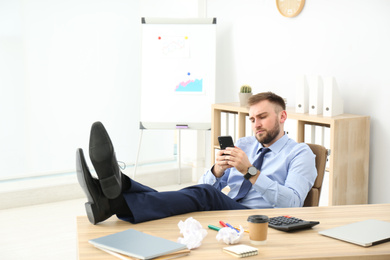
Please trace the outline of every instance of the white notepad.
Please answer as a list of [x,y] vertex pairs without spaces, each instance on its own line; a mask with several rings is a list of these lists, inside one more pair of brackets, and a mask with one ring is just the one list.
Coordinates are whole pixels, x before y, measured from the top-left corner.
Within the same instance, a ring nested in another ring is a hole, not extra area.
[[140,259],[149,259],[154,258],[165,255],[185,249],[187,249],[186,245],[175,242],[159,237],[153,236],[133,229],[129,229],[124,231],[94,239],[88,241],[98,248],[107,250],[126,255]]
[[244,245],[240,244],[240,245],[231,246],[223,248],[224,251],[234,256],[239,257],[246,257],[256,255],[258,254],[258,250],[257,248],[246,245]]
[[319,231],[319,234],[352,243],[362,246],[366,247],[381,243],[383,242],[390,241],[390,222],[381,221],[379,220],[370,219],[368,220],[362,221],[322,231]]

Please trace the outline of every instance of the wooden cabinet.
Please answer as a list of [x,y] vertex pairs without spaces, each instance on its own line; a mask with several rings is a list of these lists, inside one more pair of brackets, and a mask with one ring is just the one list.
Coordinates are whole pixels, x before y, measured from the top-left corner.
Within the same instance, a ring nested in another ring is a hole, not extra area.
[[[332,117],[326,117],[322,115],[313,115],[296,113],[293,108],[287,108],[287,115],[288,119],[292,119],[297,121],[296,138],[297,142],[304,142],[305,130],[305,124],[311,125],[328,127],[330,129],[329,184],[329,205],[367,204],[368,200],[369,157],[370,117],[350,114],[344,114]],[[211,140],[212,147],[211,154],[213,164],[215,160],[215,149],[220,149],[217,138],[221,133],[221,113],[227,113],[237,114],[237,137],[245,137],[245,129],[248,112],[248,108],[239,106],[239,103],[221,103],[212,105],[212,117]]]

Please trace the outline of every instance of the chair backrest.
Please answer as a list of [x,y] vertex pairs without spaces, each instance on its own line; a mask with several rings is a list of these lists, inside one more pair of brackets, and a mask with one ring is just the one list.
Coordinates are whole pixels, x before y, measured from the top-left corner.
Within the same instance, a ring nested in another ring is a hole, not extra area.
[[304,207],[317,206],[319,205],[320,194],[324,176],[326,164],[327,157],[328,153],[326,148],[324,146],[320,145],[307,143],[308,145],[316,156],[315,161],[315,163],[317,171],[317,177],[314,184],[312,188],[309,192],[304,202]]

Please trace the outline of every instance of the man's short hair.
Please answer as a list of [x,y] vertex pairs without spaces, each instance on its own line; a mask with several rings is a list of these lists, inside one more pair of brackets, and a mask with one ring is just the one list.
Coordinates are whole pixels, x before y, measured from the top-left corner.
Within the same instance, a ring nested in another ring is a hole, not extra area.
[[278,106],[283,110],[286,110],[286,105],[284,99],[281,97],[272,92],[263,92],[251,96],[248,101],[248,107],[250,107],[262,101],[267,100],[272,103]]

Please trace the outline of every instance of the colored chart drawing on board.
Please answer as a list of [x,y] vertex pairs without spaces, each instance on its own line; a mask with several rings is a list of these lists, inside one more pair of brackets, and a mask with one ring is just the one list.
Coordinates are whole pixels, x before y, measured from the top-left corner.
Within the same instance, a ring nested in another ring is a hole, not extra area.
[[189,40],[187,36],[161,36],[157,38],[160,41],[161,45],[161,53],[162,57],[169,58],[189,58],[190,53],[189,50]]
[[176,87],[175,91],[178,92],[202,92],[203,90],[203,79],[197,79],[193,80],[189,80],[184,82],[180,82]]

